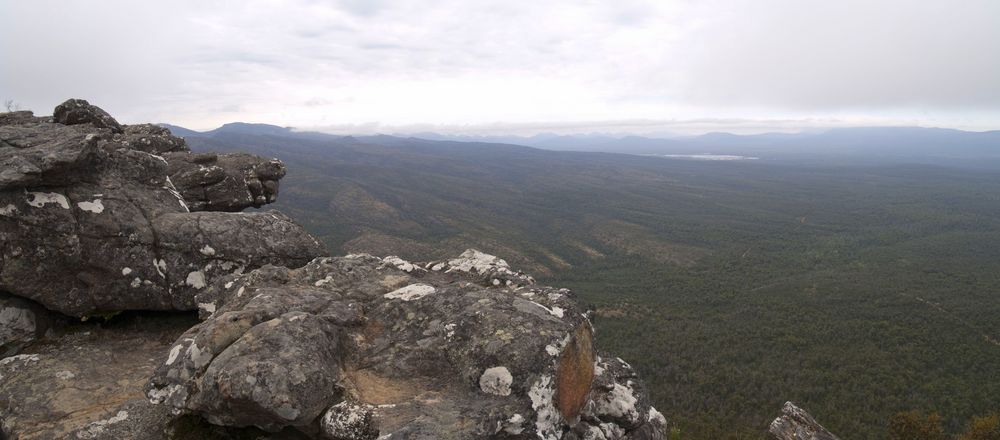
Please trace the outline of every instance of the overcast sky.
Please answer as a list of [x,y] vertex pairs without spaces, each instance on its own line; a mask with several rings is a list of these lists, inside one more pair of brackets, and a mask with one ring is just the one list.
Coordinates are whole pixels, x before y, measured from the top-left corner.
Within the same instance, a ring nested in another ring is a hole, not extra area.
[[916,0],[550,1],[283,0],[279,1],[91,1],[0,0],[0,99],[10,99],[43,115],[67,97],[87,98],[124,122],[167,122],[202,130],[232,121],[261,122],[342,132],[406,132],[423,131],[531,134],[537,132],[631,132],[636,133],[717,131],[749,132],[849,125],[925,125],[979,130],[1000,128],[1000,0]]

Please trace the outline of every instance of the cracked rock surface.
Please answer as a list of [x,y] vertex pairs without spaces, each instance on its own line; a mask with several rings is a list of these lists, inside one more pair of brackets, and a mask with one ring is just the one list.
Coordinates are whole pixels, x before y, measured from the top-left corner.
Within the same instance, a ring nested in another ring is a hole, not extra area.
[[[634,372],[621,360],[602,361],[596,354],[590,323],[577,307],[569,290],[534,285],[527,276],[510,270],[502,259],[471,250],[448,263],[414,264],[392,256],[382,259],[367,255],[319,258],[298,269],[269,266],[247,273],[222,277],[198,295],[206,319],[183,334],[171,348],[166,361],[157,368],[146,394],[151,400],[224,426],[252,426],[271,431],[291,426],[310,434],[343,426],[345,402],[372,408],[371,415],[357,408],[365,424],[351,428],[359,439],[373,431],[388,439],[538,438],[661,438],[665,420],[649,404]],[[351,437],[327,432],[327,438]]]
[[[77,99],[58,106],[55,121],[23,112],[4,114],[0,119],[0,219],[0,289],[37,302],[52,310],[76,317],[128,310],[194,310],[194,295],[219,275],[253,269],[266,263],[299,266],[324,253],[323,247],[289,218],[275,211],[249,213],[191,212],[191,204],[205,211],[217,206],[228,212],[273,201],[284,166],[279,162],[248,155],[228,155],[212,159],[224,177],[220,181],[199,186],[200,196],[189,185],[178,188],[170,178],[172,171],[180,175],[193,164],[183,140],[154,125],[121,126],[100,109]],[[221,185],[246,195],[242,201],[227,204],[206,202],[204,194],[222,194],[209,188]]]

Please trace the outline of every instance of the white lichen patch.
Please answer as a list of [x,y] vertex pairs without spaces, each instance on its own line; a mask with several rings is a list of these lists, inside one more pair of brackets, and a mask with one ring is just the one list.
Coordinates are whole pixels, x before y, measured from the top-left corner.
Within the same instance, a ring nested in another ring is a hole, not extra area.
[[496,271],[499,273],[515,275],[506,261],[496,256],[484,253],[474,249],[468,249],[458,257],[448,261],[449,268],[446,272],[460,271],[463,272],[486,273],[490,271]]
[[479,382],[481,390],[485,393],[501,396],[509,396],[511,392],[511,386],[513,378],[509,370],[503,366],[499,366],[486,369],[480,378]]
[[560,348],[553,345],[547,345],[545,348],[546,352],[551,356],[558,356],[561,352]]
[[124,411],[118,411],[116,415],[108,419],[96,421],[91,423],[85,428],[77,432],[77,437],[81,439],[91,439],[95,438],[104,432],[108,425],[111,425],[122,422],[128,418],[128,412],[123,410]]
[[180,344],[173,347],[172,348],[169,353],[165,365],[169,365],[173,364],[176,360],[180,353],[180,350],[184,347]]
[[216,252],[214,251],[216,250],[209,245],[207,244],[200,249],[200,253],[206,256],[214,256]]
[[324,278],[316,281],[314,284],[315,287],[320,287],[332,281],[333,280],[332,276],[328,276]]
[[650,406],[647,416],[647,421],[654,423],[657,423],[662,426],[666,426],[666,420],[662,413],[655,409],[654,407]]
[[226,283],[225,283],[224,287],[226,288],[224,289],[230,289],[233,287],[234,283],[234,281],[230,281]]
[[524,425],[525,419],[521,414],[515,414],[505,421],[504,427],[504,431],[509,434],[514,435],[518,435],[522,433],[525,429]]
[[598,356],[594,363],[594,375],[595,377],[599,376],[603,374],[605,370],[604,366],[606,365],[603,361],[600,356]]
[[13,204],[9,204],[3,207],[0,207],[0,215],[5,216],[11,216],[15,215],[18,211],[17,207]]
[[216,306],[214,302],[210,302],[208,303],[199,303],[197,304],[199,309],[209,314],[214,314],[216,310]]
[[166,278],[165,272],[167,268],[166,263],[163,259],[154,259],[153,262],[154,267],[157,271],[161,278]]
[[388,256],[383,259],[383,263],[396,267],[396,268],[405,272],[410,273],[415,269],[417,269],[417,267],[411,263],[397,256]]
[[568,345],[572,338],[571,334],[566,334],[563,338],[557,341],[552,344],[547,345],[545,349],[548,354],[552,356],[556,356],[560,354],[567,345]]
[[12,373],[17,372],[19,369],[30,365],[39,362],[40,358],[37,354],[20,354],[1,359],[0,360],[0,380],[4,377],[3,372]]
[[142,283],[142,282],[141,278],[137,277],[135,278],[134,278],[130,284],[130,287],[134,288],[138,288]]
[[631,387],[616,383],[611,391],[602,394],[594,399],[595,411],[598,415],[605,415],[616,418],[622,418],[631,422],[637,422],[639,419],[639,413],[635,406],[638,400],[635,395]]
[[185,284],[192,287],[196,289],[201,289],[207,286],[206,282],[205,275],[202,271],[193,271],[188,274],[186,278]]
[[353,253],[346,255],[342,258],[349,259],[354,259],[363,260],[377,258],[367,253]]
[[75,374],[70,371],[66,370],[64,370],[55,373],[55,377],[61,380],[69,380],[75,378]]
[[553,306],[552,308],[547,307],[539,303],[532,301],[532,303],[542,308],[552,315],[558,318],[563,318],[565,310],[562,308],[557,306]]
[[202,350],[196,343],[192,343],[186,351],[187,356],[193,362],[195,369],[200,369],[209,363],[213,357],[211,352]]
[[457,325],[458,324],[452,323],[451,323],[444,326],[446,333],[445,337],[450,339],[451,338],[455,335],[455,329]]
[[385,294],[384,297],[388,299],[399,299],[406,301],[417,300],[429,295],[434,294],[436,290],[433,286],[418,283],[409,285]]
[[64,195],[57,193],[27,192],[28,197],[27,202],[31,207],[41,208],[50,203],[57,204],[64,209],[68,209],[70,208],[68,199]]
[[103,213],[104,207],[101,199],[96,199],[93,202],[83,201],[77,203],[78,208],[84,211],[91,212],[97,214]]
[[132,269],[128,267],[123,267],[121,272],[123,276],[127,276],[132,273]]
[[153,404],[162,404],[175,395],[180,393],[185,389],[180,385],[174,384],[162,389],[152,388],[147,393],[148,400]]
[[544,440],[556,440],[560,438],[562,433],[561,424],[561,416],[553,401],[555,390],[550,376],[542,376],[539,380],[532,384],[529,390],[528,395],[532,403],[532,407],[536,414],[535,426],[538,437]]

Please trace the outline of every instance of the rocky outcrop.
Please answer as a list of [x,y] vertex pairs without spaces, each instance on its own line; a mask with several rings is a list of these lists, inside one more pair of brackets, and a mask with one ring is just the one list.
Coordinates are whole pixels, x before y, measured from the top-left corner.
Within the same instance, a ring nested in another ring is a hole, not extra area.
[[278,182],[286,173],[285,166],[278,160],[263,161],[257,156],[239,153],[219,155],[212,153],[169,152],[164,155],[169,163],[168,172],[172,181],[192,211],[239,211],[249,207],[259,207],[275,201],[278,193]]
[[[591,325],[575,304],[571,291],[534,285],[528,277],[513,271],[499,258],[471,250],[448,263],[415,264],[392,256],[382,259],[367,255],[317,259],[298,269],[268,266],[248,273],[221,278],[196,297],[207,319],[180,337],[151,381],[147,394],[152,401],[203,416],[213,423],[276,430],[290,425],[307,432],[323,427],[330,438],[368,438],[366,433],[379,432],[386,438],[437,439],[541,437],[545,438],[659,438],[666,422],[647,402],[633,370],[620,360],[601,361],[596,354]],[[338,421],[349,419],[369,421],[351,428]]]
[[[191,203],[203,211],[217,207],[226,211],[273,201],[277,190],[276,180],[285,174],[280,162],[244,154],[215,157],[209,172],[223,175],[222,180],[193,189],[191,180],[184,180],[186,199],[171,180],[171,172],[186,179],[197,163],[182,140],[155,126],[121,126],[102,110],[77,99],[58,106],[55,121],[22,112],[0,119],[0,160],[5,165],[0,184],[0,289],[36,301],[49,309],[76,317],[128,310],[194,310],[194,296],[217,276],[256,268],[266,263],[299,266],[324,253],[323,247],[290,219],[276,211],[252,213],[191,212]],[[226,195],[226,202],[212,203],[211,196],[243,191],[243,198]],[[227,186],[225,191],[212,190],[220,185]]]
[[110,114],[96,106],[89,104],[88,101],[80,99],[70,99],[55,107],[53,114],[53,120],[58,123],[68,125],[89,124],[97,128],[108,129],[114,133],[123,133],[123,128]]
[[[542,286],[498,257],[470,249],[454,259],[421,263],[362,254],[328,258],[314,238],[280,212],[234,212],[273,202],[286,171],[281,162],[243,154],[191,153],[183,140],[154,125],[121,125],[104,111],[79,99],[60,104],[52,118],[36,117],[29,112],[0,114],[0,309],[0,334],[5,352],[0,367],[0,437],[22,439],[63,438],[96,439],[276,438],[356,440],[391,439],[662,439],[667,420],[652,407],[640,380],[627,362],[597,350],[592,325],[570,290]],[[152,311],[196,309],[200,315],[159,313]]]
[[839,440],[839,438],[828,431],[823,427],[808,413],[791,402],[786,402],[783,406],[782,411],[782,415],[774,420],[769,427],[769,432],[778,440]]

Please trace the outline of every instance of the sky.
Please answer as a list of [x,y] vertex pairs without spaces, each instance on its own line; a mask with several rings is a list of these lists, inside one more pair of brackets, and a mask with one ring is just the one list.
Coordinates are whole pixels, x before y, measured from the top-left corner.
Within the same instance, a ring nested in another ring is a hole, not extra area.
[[46,115],[62,100],[77,96],[104,108],[123,123],[164,122],[196,129],[210,129],[231,121],[257,122],[339,133],[408,133],[430,131],[459,134],[614,133],[651,134],[691,134],[713,131],[745,133],[872,125],[938,126],[974,130],[1000,129],[1000,0],[735,0],[585,1],[456,0],[430,1],[400,0],[280,1],[0,0],[0,99]]

